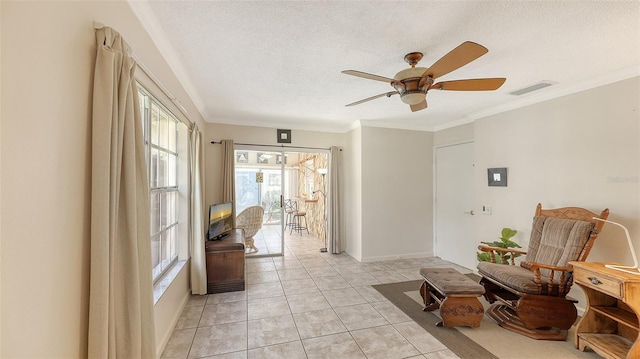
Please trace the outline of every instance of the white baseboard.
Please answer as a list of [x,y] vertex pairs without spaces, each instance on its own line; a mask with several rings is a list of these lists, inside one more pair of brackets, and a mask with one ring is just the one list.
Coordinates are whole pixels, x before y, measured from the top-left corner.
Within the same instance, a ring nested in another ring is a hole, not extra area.
[[383,261],[389,260],[408,259],[419,258],[432,257],[434,256],[433,252],[412,252],[414,253],[401,254],[385,256],[381,256],[363,257],[360,261],[364,263],[366,262]]

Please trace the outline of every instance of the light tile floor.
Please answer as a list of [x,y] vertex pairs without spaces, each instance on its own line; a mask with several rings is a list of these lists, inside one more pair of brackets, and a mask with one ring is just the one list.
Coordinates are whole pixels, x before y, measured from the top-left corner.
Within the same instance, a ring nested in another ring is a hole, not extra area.
[[246,291],[191,297],[179,320],[163,354],[162,358],[208,358],[212,359],[297,358],[381,358],[385,359],[408,358],[448,359],[458,357],[370,286],[376,284],[421,279],[419,268],[430,266],[453,267],[466,274],[470,270],[437,258],[402,259],[361,264],[347,255],[336,255],[318,252],[324,244],[313,236],[286,235],[284,257],[258,258],[246,258]]
[[[271,223],[264,223],[261,229],[253,236],[254,244],[258,249],[258,251],[254,253],[247,253],[251,256],[255,256],[269,254],[278,254],[282,253],[281,227],[281,223],[277,222]],[[323,241],[307,234],[307,231],[301,231],[302,233],[295,231],[293,232],[288,226],[285,231],[285,242],[289,241],[289,239],[296,241],[302,237],[306,239],[304,243],[305,243],[317,249],[324,247]],[[285,243],[285,250],[287,249]]]

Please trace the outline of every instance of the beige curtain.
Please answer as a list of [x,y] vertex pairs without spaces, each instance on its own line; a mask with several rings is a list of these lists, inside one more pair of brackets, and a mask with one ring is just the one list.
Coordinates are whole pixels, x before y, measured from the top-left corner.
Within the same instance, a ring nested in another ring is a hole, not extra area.
[[155,344],[149,214],[149,186],[146,169],[142,127],[134,73],[136,65],[131,56],[131,49],[115,30],[105,27],[96,30],[97,52],[94,78],[92,140],[91,259],[88,343],[88,358],[152,358],[156,357]]
[[341,205],[340,199],[341,195],[340,177],[342,176],[342,150],[335,146],[331,146],[330,151],[331,156],[330,159],[329,184],[330,188],[329,195],[330,216],[329,247],[328,249],[330,253],[338,254],[343,251],[343,228],[340,209]]
[[205,228],[203,218],[204,217],[203,206],[204,201],[202,188],[203,180],[203,149],[200,132],[195,124],[191,127],[190,138],[191,202],[190,230],[191,238],[191,293],[202,295],[207,294],[206,264],[204,234]]
[[[235,163],[234,144],[233,140],[222,140],[221,142],[223,149],[222,159],[223,161],[222,176],[223,174],[222,183],[222,202],[233,202],[235,199]],[[233,209],[233,217],[235,221],[236,208],[234,204]]]

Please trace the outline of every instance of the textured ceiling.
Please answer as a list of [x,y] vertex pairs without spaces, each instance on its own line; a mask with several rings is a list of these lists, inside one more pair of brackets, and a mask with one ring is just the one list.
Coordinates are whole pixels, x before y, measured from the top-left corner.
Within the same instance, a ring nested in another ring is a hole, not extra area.
[[[144,2],[130,1],[131,5],[189,93],[207,122],[230,123],[274,127],[344,132],[359,123],[388,127],[434,130],[469,121],[493,113],[640,74],[640,2],[578,1],[415,1],[408,2],[370,1],[180,1]],[[407,52],[423,51],[424,57],[418,66],[427,67],[467,39],[489,48],[488,53],[467,65],[438,79],[442,81],[459,79],[489,77],[507,77],[506,83],[497,91],[481,92],[430,91],[427,97],[429,108],[413,113],[397,96],[380,98],[357,106],[344,107],[348,103],[393,90],[388,84],[341,74],[342,70],[352,69],[388,77],[409,66],[402,59]],[[557,82],[552,86],[519,97],[508,93],[544,80]]]

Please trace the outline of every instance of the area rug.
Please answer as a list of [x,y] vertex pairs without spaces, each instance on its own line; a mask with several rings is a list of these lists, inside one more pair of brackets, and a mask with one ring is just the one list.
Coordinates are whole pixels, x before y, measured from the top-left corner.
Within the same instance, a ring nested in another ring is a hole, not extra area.
[[436,327],[436,323],[442,319],[430,312],[422,312],[423,306],[404,293],[416,291],[420,287],[422,280],[413,281],[376,285],[371,286],[373,287],[417,323],[462,359],[495,359],[499,358],[454,328]]
[[[569,339],[565,341],[542,341],[534,340],[501,328],[485,315],[479,328],[460,327],[452,328],[436,327],[436,323],[441,320],[437,310],[433,312],[423,312],[419,290],[422,280],[376,285],[371,286],[437,339],[445,345],[461,359],[523,359],[527,358],[536,359],[543,358],[548,359],[601,358],[592,351],[584,352],[575,349],[573,338],[574,328],[569,331]],[[476,281],[478,277],[474,274],[466,274]],[[482,298],[483,305],[489,305]]]

